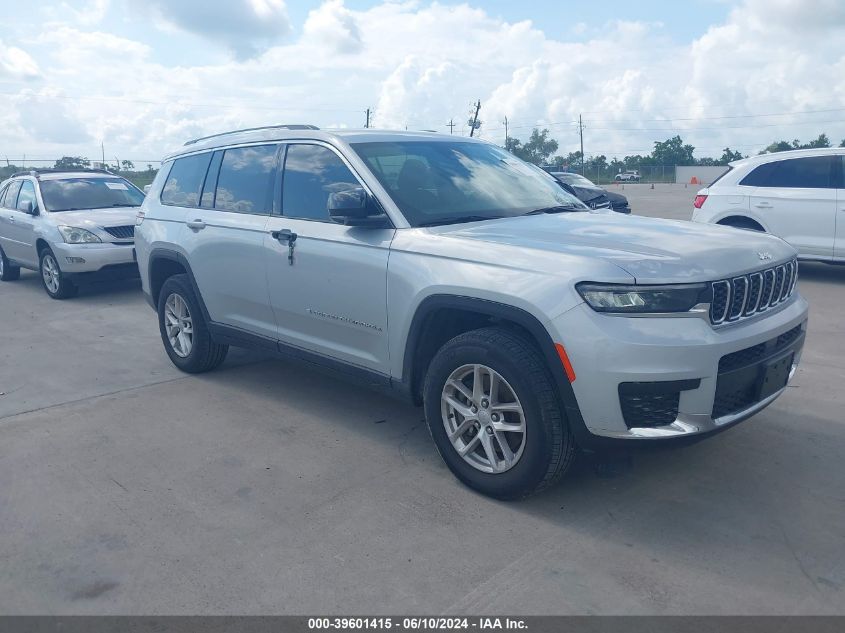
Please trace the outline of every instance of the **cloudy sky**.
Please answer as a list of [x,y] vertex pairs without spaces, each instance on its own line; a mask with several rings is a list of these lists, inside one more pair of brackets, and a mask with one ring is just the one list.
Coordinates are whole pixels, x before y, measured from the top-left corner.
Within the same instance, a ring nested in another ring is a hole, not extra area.
[[235,128],[287,122],[308,122],[324,127],[362,127],[369,107],[376,127],[438,130],[464,134],[471,102],[481,99],[482,137],[503,144],[507,116],[510,134],[524,139],[536,124],[550,129],[564,153],[578,149],[577,118],[584,117],[586,153],[620,157],[652,150],[653,142],[678,134],[697,147],[696,156],[719,155],[725,146],[754,154],[775,139],[810,139],[825,131],[837,145],[845,136],[845,0],[719,0],[592,2],[481,0],[458,2],[343,0],[140,0],[40,1],[0,0],[0,160],[19,162],[76,154],[98,159],[103,143],[107,158],[155,163],[166,151],[192,137]]

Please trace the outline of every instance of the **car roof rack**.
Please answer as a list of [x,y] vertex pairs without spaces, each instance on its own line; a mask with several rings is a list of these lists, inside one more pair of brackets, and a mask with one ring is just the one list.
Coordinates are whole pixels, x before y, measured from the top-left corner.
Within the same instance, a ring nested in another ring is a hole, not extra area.
[[100,173],[104,174],[115,175],[114,173],[107,170],[100,169],[82,168],[72,167],[70,168],[40,168],[13,173],[10,177],[29,176],[37,177],[42,174],[57,173]]
[[284,124],[280,125],[266,126],[241,129],[219,133],[190,140],[184,143],[184,146],[192,145],[202,141],[223,136],[254,131],[276,129],[301,130],[320,130],[317,126],[309,124]]

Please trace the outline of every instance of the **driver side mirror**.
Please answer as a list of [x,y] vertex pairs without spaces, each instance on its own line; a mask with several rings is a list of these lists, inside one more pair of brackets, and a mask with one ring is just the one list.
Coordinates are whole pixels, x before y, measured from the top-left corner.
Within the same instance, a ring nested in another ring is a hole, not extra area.
[[335,222],[349,226],[380,226],[386,224],[386,216],[373,198],[361,187],[354,187],[345,190],[333,192],[328,197],[327,204],[329,216]]
[[28,200],[18,203],[18,210],[22,212],[33,216],[38,214],[37,209],[34,207],[32,202]]

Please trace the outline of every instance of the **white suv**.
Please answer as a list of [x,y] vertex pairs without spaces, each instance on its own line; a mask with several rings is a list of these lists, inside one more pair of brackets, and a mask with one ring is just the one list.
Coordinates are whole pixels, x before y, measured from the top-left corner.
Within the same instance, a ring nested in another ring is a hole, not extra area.
[[21,267],[40,271],[44,289],[53,299],[63,299],[76,295],[80,281],[88,277],[107,278],[137,277],[134,247],[134,222],[137,209],[143,201],[145,195],[130,182],[109,172],[90,170],[66,171],[39,170],[14,174],[8,181],[0,183],[0,281],[18,280]]
[[730,170],[708,187],[700,190],[694,201],[693,220],[767,232],[783,238],[798,250],[800,259],[824,261],[845,261],[845,148],[826,148],[822,149],[799,150],[760,155],[730,163]]

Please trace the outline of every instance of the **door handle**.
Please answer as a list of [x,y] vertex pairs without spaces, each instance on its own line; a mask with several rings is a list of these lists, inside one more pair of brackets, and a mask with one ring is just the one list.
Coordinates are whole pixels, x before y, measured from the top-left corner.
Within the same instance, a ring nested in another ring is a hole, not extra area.
[[289,264],[293,266],[294,260],[294,253],[295,243],[297,239],[297,234],[288,229],[284,229],[277,231],[272,231],[271,235],[273,238],[281,243],[287,243],[288,247],[288,256]]
[[199,219],[194,219],[196,220],[186,222],[186,225],[191,229],[197,231],[204,229],[206,225],[203,220]]
[[759,202],[754,205],[755,207],[760,208],[772,208],[772,204],[765,202]]

